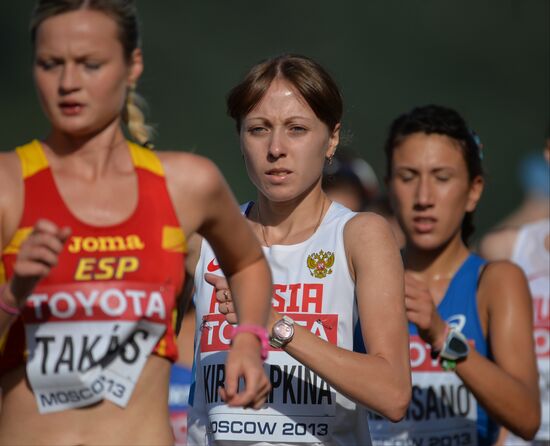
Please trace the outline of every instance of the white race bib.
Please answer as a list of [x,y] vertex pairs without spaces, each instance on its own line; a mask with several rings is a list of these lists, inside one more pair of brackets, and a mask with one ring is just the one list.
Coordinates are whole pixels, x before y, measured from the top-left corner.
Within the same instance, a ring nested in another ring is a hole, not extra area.
[[173,300],[173,288],[143,283],[90,283],[70,284],[41,287],[27,301],[23,316],[25,326],[28,352],[27,375],[35,395],[40,414],[87,406],[106,399],[122,407],[127,405],[148,357],[164,333],[170,313],[167,309],[167,302]]

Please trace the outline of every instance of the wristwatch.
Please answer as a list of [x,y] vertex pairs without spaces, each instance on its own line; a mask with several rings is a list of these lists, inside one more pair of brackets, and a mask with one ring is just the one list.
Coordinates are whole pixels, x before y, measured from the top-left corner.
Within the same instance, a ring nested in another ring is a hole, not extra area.
[[461,361],[467,358],[470,348],[467,339],[460,331],[455,328],[449,328],[448,332],[441,350],[438,354],[442,367],[446,370],[455,370],[457,362]]
[[281,348],[288,344],[293,338],[294,334],[294,321],[288,316],[284,315],[282,319],[278,320],[273,326],[271,335],[269,341],[270,345],[275,348]]

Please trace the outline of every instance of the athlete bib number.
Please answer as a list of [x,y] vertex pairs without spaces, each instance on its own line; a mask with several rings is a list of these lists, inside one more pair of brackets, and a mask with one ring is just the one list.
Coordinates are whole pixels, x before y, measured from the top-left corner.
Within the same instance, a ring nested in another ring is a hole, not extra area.
[[[264,365],[264,369],[271,382],[272,389],[267,399],[267,407],[256,411],[227,407],[219,397],[218,388],[224,384],[226,351],[230,344],[229,334],[231,327],[220,314],[211,314],[204,318],[203,332],[201,336],[201,354],[200,365],[204,383],[204,396],[209,419],[208,434],[217,441],[253,441],[295,443],[315,443],[330,440],[333,436],[337,403],[335,391],[326,381],[282,350],[271,350],[268,359]],[[325,329],[319,321],[320,316],[312,314],[292,314],[292,318],[299,324],[318,334],[321,329],[325,330],[321,335],[329,342],[336,343],[337,315],[323,315],[329,328]]]
[[29,355],[27,362],[27,375],[41,414],[86,406],[106,399],[122,407],[126,407],[148,357],[165,332],[168,313],[166,303],[172,294],[171,290],[148,284],[117,284],[117,289],[108,283],[96,284],[68,284],[68,285],[44,288],[29,298],[23,314]]
[[412,380],[413,385],[411,402],[404,419],[398,423],[392,423],[373,413],[369,412],[369,425],[374,446],[477,446],[477,403],[473,395],[455,373],[442,371],[437,360],[433,360],[425,343],[417,336],[410,337]]

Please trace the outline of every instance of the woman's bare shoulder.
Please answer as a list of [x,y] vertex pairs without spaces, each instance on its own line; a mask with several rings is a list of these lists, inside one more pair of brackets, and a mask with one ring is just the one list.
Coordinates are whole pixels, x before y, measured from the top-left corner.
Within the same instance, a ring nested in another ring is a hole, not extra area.
[[345,237],[359,238],[365,241],[379,242],[381,238],[384,240],[388,237],[394,238],[393,237],[390,226],[386,219],[378,214],[371,212],[359,212],[346,224],[345,233]]
[[511,261],[505,260],[494,261],[488,262],[480,279],[480,284],[485,283],[496,284],[504,282],[516,281],[525,277],[525,276],[521,268]]
[[479,281],[479,294],[488,296],[489,302],[501,305],[505,303],[509,305],[515,305],[530,298],[528,283],[523,270],[515,264],[506,260],[492,261],[487,264],[481,274]]
[[172,151],[163,151],[156,153],[163,166],[168,184],[183,188],[188,191],[190,186],[197,191],[211,192],[216,189],[223,180],[219,169],[213,161],[203,156],[188,152]]
[[374,213],[367,212],[363,213],[359,213],[351,219],[346,225],[344,232],[344,240],[346,252],[350,259],[352,264],[360,268],[369,266],[368,270],[373,272],[372,266],[376,264],[382,265],[391,269],[395,267],[402,268],[401,260],[397,243],[390,226],[384,217]]
[[8,200],[13,197],[15,188],[21,187],[22,177],[20,161],[16,153],[12,151],[10,152],[0,152],[0,201]]
[[13,179],[17,180],[21,177],[20,172],[20,162],[18,157],[15,151],[9,151],[5,152],[0,152],[0,172],[2,172],[2,177],[1,175],[0,180],[4,178],[9,179]]
[[0,154],[0,247],[10,239],[17,227],[23,208],[23,184],[21,167],[19,159],[15,152],[5,152]]

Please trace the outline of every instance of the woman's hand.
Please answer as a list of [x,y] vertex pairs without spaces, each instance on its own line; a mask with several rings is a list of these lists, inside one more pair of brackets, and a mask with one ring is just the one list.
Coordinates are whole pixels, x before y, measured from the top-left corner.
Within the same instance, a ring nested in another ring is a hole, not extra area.
[[[226,362],[224,387],[219,389],[220,395],[229,406],[240,406],[258,409],[262,407],[271,388],[269,381],[264,371],[261,359],[261,344],[255,335],[242,332],[236,336],[232,342],[232,347],[229,352]],[[237,316],[227,281],[224,277],[213,274],[205,273],[205,280],[215,288],[220,313],[225,315],[227,321],[233,324],[237,323]],[[245,387],[244,391],[238,392],[239,377],[244,377]]]
[[439,351],[443,347],[446,325],[439,315],[430,292],[427,285],[420,281],[414,278],[410,272],[405,272],[404,278],[405,280],[405,299],[406,313],[408,320],[417,326],[420,337],[432,346],[432,348]]
[[231,295],[227,281],[225,277],[209,273],[206,273],[204,277],[206,281],[216,289],[216,300],[217,300],[220,313],[225,315],[227,322],[233,324],[237,324],[237,316]]
[[17,307],[23,306],[26,298],[32,293],[36,285],[40,280],[49,275],[51,269],[57,265],[59,257],[64,245],[71,233],[70,227],[60,228],[52,222],[46,219],[42,219],[37,221],[31,233],[21,245],[14,266],[14,273],[10,281],[10,290],[13,295],[14,302]]
[[[233,339],[231,348],[226,359],[224,387],[220,387],[219,392],[221,397],[229,406],[236,407],[250,407],[256,409],[260,409],[265,403],[271,386],[263,368],[263,362],[261,359],[261,346],[260,342],[256,336],[250,333],[241,332]],[[243,378],[245,385],[244,389],[239,390],[239,378]]]

